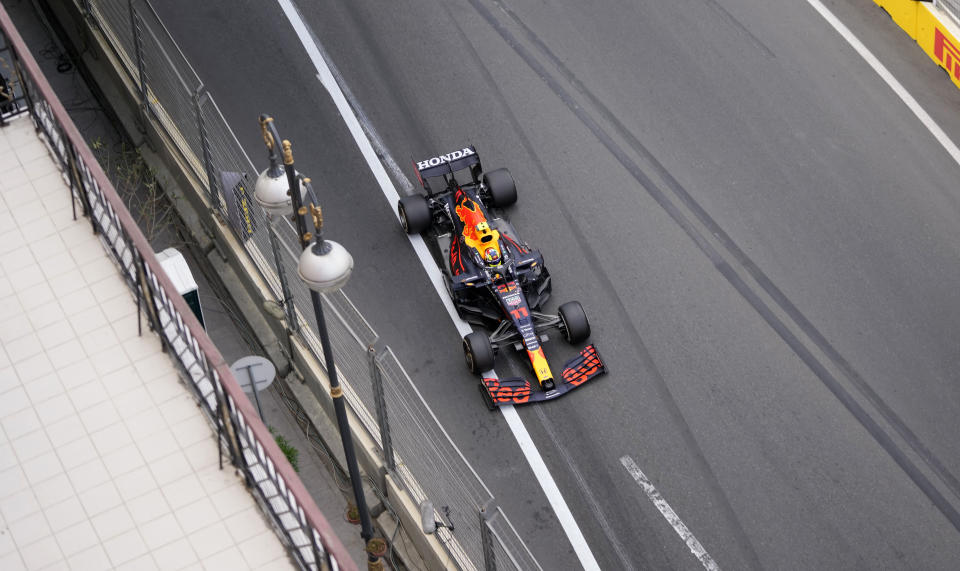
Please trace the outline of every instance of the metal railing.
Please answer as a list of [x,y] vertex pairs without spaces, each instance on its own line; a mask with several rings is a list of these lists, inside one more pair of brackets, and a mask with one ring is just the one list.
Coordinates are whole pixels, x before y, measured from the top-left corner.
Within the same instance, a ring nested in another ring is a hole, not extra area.
[[240,388],[219,352],[162,269],[150,246],[40,70],[4,9],[0,5],[0,56],[1,68],[9,72],[0,101],[0,120],[5,121],[14,115],[29,113],[54,155],[72,194],[75,215],[77,201],[137,300],[140,318],[144,315],[181,372],[186,385],[192,390],[208,421],[216,428],[221,456],[226,449],[233,464],[242,471],[252,492],[294,560],[304,569],[357,569],[355,565]]
[[[295,230],[285,217],[270,220],[251,199],[257,171],[224,119],[212,95],[205,88],[147,0],[73,0],[91,28],[100,33],[136,93],[143,116],[159,128],[174,147],[185,172],[203,189],[202,198],[219,217],[226,221],[277,300],[286,307],[288,331],[311,349],[320,364],[323,360],[319,339],[308,323],[310,292],[296,276],[300,247]],[[506,517],[495,505],[493,497],[442,427],[389,347],[379,348],[378,335],[344,293],[338,292],[321,296],[338,367],[349,406],[379,447],[385,467],[400,481],[415,503],[428,498],[435,506],[448,506],[457,524],[455,533],[441,527],[437,532],[451,559],[461,568],[541,569]]]

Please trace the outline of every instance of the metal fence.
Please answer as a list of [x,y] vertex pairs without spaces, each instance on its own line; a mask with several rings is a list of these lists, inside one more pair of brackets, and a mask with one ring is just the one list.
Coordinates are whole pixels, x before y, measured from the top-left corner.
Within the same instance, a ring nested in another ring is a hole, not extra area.
[[0,105],[0,117],[4,121],[14,115],[29,113],[54,154],[72,194],[75,215],[78,202],[137,300],[139,317],[146,315],[151,329],[158,333],[165,351],[172,354],[186,384],[194,393],[207,419],[217,430],[217,441],[221,454],[226,450],[233,464],[242,471],[250,488],[293,558],[303,569],[357,569],[355,565],[240,388],[222,357],[160,266],[149,244],[52,90],[4,10],[0,5],[0,59],[11,76],[5,78]]
[[[286,307],[288,329],[309,347],[323,364],[321,343],[305,317],[312,314],[309,290],[296,276],[300,247],[295,230],[285,217],[272,219],[251,200],[256,171],[214,102],[147,0],[73,0],[90,25],[100,32],[138,93],[143,117],[159,126],[176,149],[183,167],[205,190],[203,195],[213,213],[230,222],[229,226],[275,296]],[[455,533],[441,527],[437,532],[451,559],[461,568],[541,569],[504,514],[494,505],[494,498],[436,419],[432,411],[389,347],[376,350],[378,335],[344,293],[338,292],[322,296],[329,332],[349,405],[379,447],[386,467],[399,480],[416,503],[428,498],[435,506],[448,506],[456,522]]]
[[934,4],[942,9],[952,17],[955,23],[960,24],[960,0],[934,0]]

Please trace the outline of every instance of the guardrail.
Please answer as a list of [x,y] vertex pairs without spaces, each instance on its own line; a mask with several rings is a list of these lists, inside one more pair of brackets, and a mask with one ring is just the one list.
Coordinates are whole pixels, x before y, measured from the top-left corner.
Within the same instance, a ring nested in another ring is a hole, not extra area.
[[[160,128],[176,151],[181,167],[203,191],[199,194],[211,212],[226,222],[275,298],[285,309],[287,334],[303,342],[321,364],[323,352],[318,338],[307,322],[311,307],[310,292],[300,280],[286,278],[296,275],[300,247],[296,232],[286,217],[270,220],[252,200],[253,184],[258,172],[236,139],[215,102],[147,0],[73,0],[90,27],[104,39],[136,96],[144,120]],[[494,504],[494,498],[444,430],[393,352],[379,343],[379,336],[342,291],[321,295],[333,349],[349,408],[378,446],[385,471],[400,482],[414,504],[428,498],[436,506],[448,506],[456,524],[454,532],[442,527],[436,532],[449,557],[462,569],[541,569],[501,509]],[[387,496],[385,479],[374,477],[370,482],[381,496]],[[314,186],[323,191],[315,177]]]
[[227,449],[233,465],[242,471],[251,490],[295,561],[304,569],[357,569],[355,565],[242,391],[219,352],[164,272],[155,257],[152,249],[48,83],[4,9],[0,5],[0,58],[14,76],[5,79],[0,100],[0,120],[5,121],[12,116],[29,113],[54,154],[75,201],[79,203],[137,300],[139,317],[146,313],[151,328],[159,334],[164,350],[171,354],[187,386],[192,390],[207,418],[217,430],[220,453]]

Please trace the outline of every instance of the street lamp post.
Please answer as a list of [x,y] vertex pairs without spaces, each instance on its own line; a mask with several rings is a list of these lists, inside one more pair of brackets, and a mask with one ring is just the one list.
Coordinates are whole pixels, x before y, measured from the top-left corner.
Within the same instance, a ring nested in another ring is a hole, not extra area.
[[[361,526],[361,535],[367,545],[368,569],[382,569],[383,565],[373,548],[374,533],[364,493],[342,390],[339,381],[319,293],[340,289],[349,279],[353,266],[352,257],[342,245],[322,237],[322,213],[308,177],[301,178],[295,170],[290,141],[282,140],[282,170],[277,151],[277,141],[281,141],[271,116],[261,115],[259,120],[264,140],[269,152],[270,167],[261,173],[255,186],[255,199],[267,212],[280,213],[292,207],[302,252],[299,260],[298,271],[300,277],[311,291],[311,296],[339,431]],[[313,223],[313,233],[307,229],[308,214]],[[304,206],[303,199],[305,195],[310,199],[310,206]]]

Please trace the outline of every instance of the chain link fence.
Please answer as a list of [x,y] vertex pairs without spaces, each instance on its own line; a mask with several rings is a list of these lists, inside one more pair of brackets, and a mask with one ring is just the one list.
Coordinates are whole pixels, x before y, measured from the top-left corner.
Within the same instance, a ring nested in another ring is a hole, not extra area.
[[[309,289],[296,277],[300,248],[296,232],[286,217],[272,218],[253,202],[253,188],[258,172],[227,124],[215,103],[147,0],[73,0],[91,27],[102,35],[138,93],[141,113],[160,127],[177,151],[182,168],[205,188],[205,198],[212,214],[226,221],[286,312],[288,329],[310,348],[320,363],[324,362],[319,339],[306,318],[313,314]],[[436,533],[451,559],[462,569],[541,569],[538,563],[494,500],[490,492],[449,437],[390,348],[377,349],[378,335],[344,293],[338,292],[322,295],[332,347],[349,405],[380,448],[385,467],[399,481],[416,504],[427,499],[434,505],[448,508],[456,531],[441,527]]]

